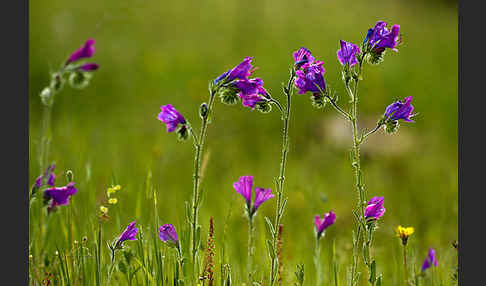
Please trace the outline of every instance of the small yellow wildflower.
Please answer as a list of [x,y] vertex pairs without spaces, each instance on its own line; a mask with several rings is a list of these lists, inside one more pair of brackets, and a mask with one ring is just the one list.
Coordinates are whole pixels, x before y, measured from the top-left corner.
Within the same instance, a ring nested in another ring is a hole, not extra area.
[[112,188],[114,189],[112,190],[117,191],[121,189],[121,186],[119,185],[117,185]]
[[121,189],[121,186],[119,185],[118,185],[108,188],[107,193],[108,197],[109,197],[117,191]]
[[29,256],[29,259],[33,259],[33,255],[31,253]]
[[117,204],[117,198],[110,198],[108,201],[109,204]]
[[408,237],[414,233],[414,228],[412,227],[403,227],[400,225],[399,225],[396,230],[397,236],[398,237],[402,239],[403,246],[407,244]]
[[108,210],[108,208],[102,205],[101,207],[100,205],[100,210],[102,214],[107,214]]

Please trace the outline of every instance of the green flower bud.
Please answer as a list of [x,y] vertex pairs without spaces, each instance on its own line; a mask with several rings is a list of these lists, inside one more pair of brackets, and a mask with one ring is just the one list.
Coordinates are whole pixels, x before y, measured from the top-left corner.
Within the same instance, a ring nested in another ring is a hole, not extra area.
[[228,88],[221,88],[219,95],[222,103],[229,105],[234,105],[238,102],[239,98],[240,97],[236,94],[239,92],[238,89],[230,87],[226,87]]
[[206,103],[202,103],[200,107],[199,114],[202,119],[206,118],[208,115],[208,107]]
[[64,86],[65,82],[65,80],[61,75],[57,73],[53,73],[51,77],[50,88],[56,93],[60,91],[61,91]]
[[41,91],[40,95],[42,103],[46,106],[51,106],[53,102],[54,93],[51,89],[50,87],[46,87]]
[[68,182],[73,182],[74,180],[73,176],[73,172],[70,170],[69,169],[66,173],[66,178]]
[[90,73],[78,71],[73,71],[75,72],[72,72],[69,78],[69,82],[72,87],[75,88],[80,89],[84,88],[88,85],[90,80],[92,76]]
[[399,124],[398,120],[387,120],[384,126],[385,133],[392,134],[398,131],[399,125]]
[[263,113],[269,113],[272,109],[272,107],[269,101],[265,100],[266,101],[261,101],[256,104],[255,108],[259,111]]
[[328,101],[328,99],[324,96],[320,94],[312,94],[311,96],[311,100],[312,106],[318,109],[324,108],[326,105]]
[[188,130],[186,125],[182,125],[175,131],[177,132],[178,140],[183,141],[187,140],[189,136],[189,130]]
[[374,50],[372,50],[366,55],[366,59],[368,63],[375,65],[377,65],[383,62],[384,60],[384,56],[386,52],[386,50],[381,51],[377,51],[375,48]]

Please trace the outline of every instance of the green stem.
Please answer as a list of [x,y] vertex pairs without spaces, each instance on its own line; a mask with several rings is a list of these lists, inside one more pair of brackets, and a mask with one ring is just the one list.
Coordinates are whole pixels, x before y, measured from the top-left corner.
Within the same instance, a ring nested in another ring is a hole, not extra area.
[[42,132],[40,152],[39,154],[40,172],[42,172],[47,168],[48,160],[49,146],[51,134],[50,135],[51,125],[51,119],[52,107],[47,105],[43,105],[42,120]]
[[254,233],[253,222],[253,218],[249,216],[248,221],[248,264],[247,268],[248,274],[248,285],[253,285],[252,273],[253,269],[253,239]]
[[403,257],[404,269],[405,281],[405,285],[407,286],[408,284],[408,273],[407,260],[406,249],[406,245],[403,245]]
[[[285,176],[285,169],[287,160],[288,150],[288,135],[289,125],[291,106],[291,98],[293,91],[292,85],[295,78],[295,69],[292,69],[287,85],[284,91],[287,101],[286,111],[283,115],[284,127],[283,126],[282,157],[280,167],[280,171],[277,183],[278,190],[277,191],[277,202],[274,227],[277,228],[280,224],[281,217],[283,213],[282,207]],[[278,267],[278,262],[276,253],[274,253],[271,264],[270,286],[273,286],[275,281],[276,275],[276,270]],[[278,239],[277,235],[274,235],[273,240],[273,250],[276,251]]]
[[315,254],[314,261],[316,270],[317,284],[315,285],[320,286],[322,282],[322,275],[320,259],[320,251],[319,238],[316,237]]
[[194,172],[193,199],[192,206],[193,210],[192,217],[192,255],[193,271],[195,277],[197,274],[196,256],[197,252],[196,237],[197,220],[198,216],[199,198],[200,181],[201,177],[200,174],[201,156],[206,138],[207,128],[212,111],[214,100],[217,90],[212,89],[210,92],[208,108],[208,111],[206,116],[202,118],[202,125],[200,133],[198,138],[195,142],[195,147],[196,149],[194,163]]

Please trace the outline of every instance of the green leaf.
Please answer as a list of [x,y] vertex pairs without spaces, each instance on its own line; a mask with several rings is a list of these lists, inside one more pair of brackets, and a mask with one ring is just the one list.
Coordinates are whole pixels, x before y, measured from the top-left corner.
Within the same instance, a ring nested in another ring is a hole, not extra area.
[[363,243],[363,255],[364,263],[367,265],[369,265],[370,256],[369,251],[369,247],[367,243]]
[[267,242],[267,246],[269,254],[271,258],[271,259],[275,259],[275,253],[274,248],[271,241],[269,240],[265,241]]
[[273,239],[275,236],[275,234],[276,232],[270,219],[269,218],[265,216],[265,220],[267,228],[267,229],[270,233]]
[[185,201],[185,209],[186,219],[189,224],[192,224],[191,213],[191,209],[190,205],[188,201]]
[[382,275],[380,274],[381,275],[377,278],[376,285],[377,286],[381,286],[382,284]]
[[282,203],[279,213],[280,217],[282,216],[288,199],[289,198],[285,198],[283,202]]
[[376,282],[376,262],[374,259],[371,263],[370,269],[370,273],[369,282],[373,284]]

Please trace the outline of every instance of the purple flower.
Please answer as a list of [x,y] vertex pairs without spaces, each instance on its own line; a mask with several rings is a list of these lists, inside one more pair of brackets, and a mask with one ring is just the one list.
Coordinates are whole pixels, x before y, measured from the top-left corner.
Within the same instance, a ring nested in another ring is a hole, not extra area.
[[388,119],[397,120],[402,119],[407,122],[412,122],[414,121],[410,119],[416,114],[412,114],[414,108],[411,104],[412,98],[412,96],[408,96],[402,101],[404,102],[398,101],[397,101],[393,103],[387,107],[383,118]]
[[48,208],[49,211],[54,210],[57,206],[62,205],[67,205],[69,202],[69,198],[73,195],[77,193],[77,189],[74,186],[75,182],[71,182],[66,185],[67,186],[61,187],[57,187],[46,189],[44,192],[44,198],[45,202],[49,202],[50,200],[50,204]]
[[242,100],[242,105],[254,109],[258,102],[265,101],[262,97],[267,95],[267,93],[263,86],[264,83],[262,79],[258,78],[253,78],[255,79],[250,79],[238,80],[233,86],[239,90],[239,95]]
[[263,188],[255,187],[255,193],[254,208],[254,212],[256,212],[258,208],[261,204],[269,199],[274,197],[274,194],[270,193],[273,191],[271,189],[267,189]]
[[436,253],[434,249],[431,247],[430,246],[428,253],[428,254],[423,263],[422,268],[422,272],[429,268],[433,265],[436,267],[438,266],[438,261],[436,257]]
[[302,46],[299,50],[294,52],[293,55],[295,61],[295,65],[294,63],[296,69],[300,69],[300,68],[303,64],[307,63],[311,64],[314,60],[314,58],[311,53],[307,48],[303,47]]
[[168,132],[172,132],[176,130],[179,124],[185,125],[186,121],[184,117],[170,104],[161,106],[161,111],[158,116],[159,120],[166,124]]
[[321,220],[320,215],[316,215],[314,220],[317,234],[317,237],[320,238],[325,229],[334,223],[336,219],[336,215],[332,210],[328,213],[325,213],[323,218]]
[[319,87],[323,91],[325,90],[326,86],[323,76],[325,70],[322,65],[323,65],[323,61],[317,61],[311,64],[309,63],[304,64],[301,69],[296,71],[297,79],[295,80],[295,84],[299,90],[297,94],[303,94],[309,91],[315,94],[320,94]]
[[84,45],[77,50],[70,56],[65,65],[66,65],[84,58],[91,58],[95,51],[94,43],[95,45],[95,41],[94,39],[90,39],[86,41]]
[[222,80],[225,80],[225,82],[230,82],[236,79],[248,79],[248,78],[251,74],[253,66],[252,66],[251,62],[253,58],[251,57],[245,57],[245,58],[242,62],[232,69],[231,69],[224,73],[214,80],[214,83],[217,84]]
[[357,63],[356,56],[356,55],[360,53],[360,48],[356,45],[352,43],[343,41],[344,40],[340,40],[340,43],[341,49],[337,51],[337,55],[338,59],[343,66],[347,64],[351,67],[352,66],[353,66]]
[[382,206],[384,205],[384,197],[379,197],[375,196],[368,201],[368,204],[365,210],[365,218],[369,218],[378,219],[384,215],[386,209]]
[[251,206],[252,193],[253,181],[253,176],[241,176],[237,182],[233,183],[233,186],[236,191],[244,197],[249,207]]
[[94,71],[98,69],[99,67],[99,65],[95,63],[86,63],[82,65],[78,68],[81,70],[84,71]]
[[252,207],[252,196],[253,180],[253,176],[241,176],[238,181],[233,184],[234,189],[245,198],[246,203],[249,217],[251,219],[256,212],[260,205],[266,201],[275,196],[271,193],[271,189],[267,189],[256,187],[254,191],[255,191],[255,198]]
[[378,21],[375,26],[371,31],[369,30],[365,39],[365,42],[368,41],[368,46],[372,48],[378,53],[384,52],[385,48],[390,48],[395,51],[397,51],[396,47],[397,47],[401,40],[399,36],[399,32],[400,26],[395,24],[390,31],[387,27],[387,22],[383,21]]
[[124,241],[129,240],[137,240],[136,236],[138,232],[138,228],[136,226],[136,220],[135,220],[129,224],[120,236],[115,246],[115,248],[116,248],[121,245]]
[[173,245],[178,245],[178,236],[174,227],[172,224],[163,224],[165,225],[159,227],[159,238],[164,242],[169,242],[175,244]]
[[53,165],[48,166],[45,171],[44,174],[40,175],[35,181],[35,187],[38,188],[42,187],[44,184],[44,179],[47,178],[47,180],[46,184],[53,187],[55,183],[55,175],[53,172],[55,169],[56,165],[55,164],[51,164]]

